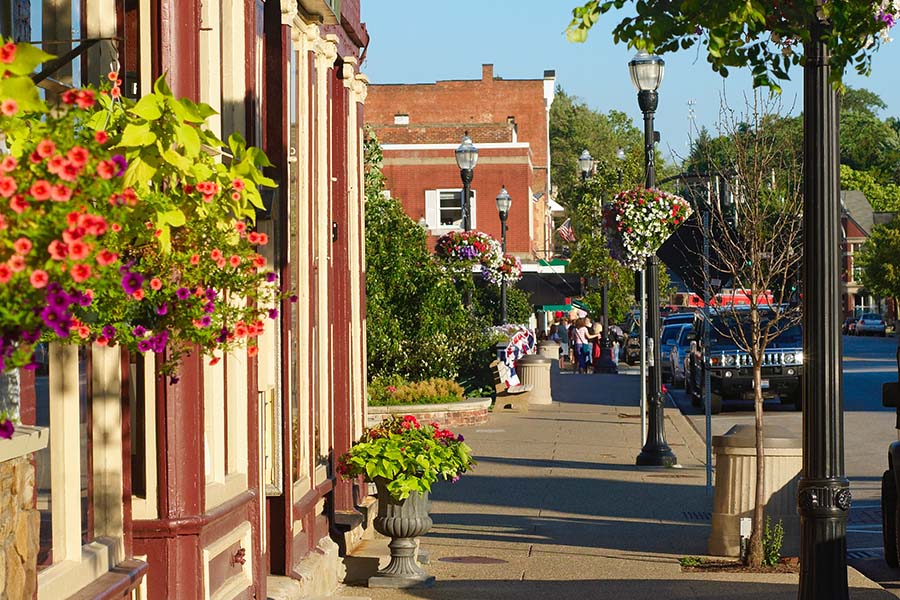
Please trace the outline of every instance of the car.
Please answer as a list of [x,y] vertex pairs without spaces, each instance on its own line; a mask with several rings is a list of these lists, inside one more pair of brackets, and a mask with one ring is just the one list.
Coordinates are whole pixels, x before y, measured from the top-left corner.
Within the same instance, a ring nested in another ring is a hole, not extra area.
[[[889,567],[897,568],[900,564],[900,552],[898,552],[900,537],[898,526],[900,522],[900,503],[898,499],[900,492],[900,441],[894,441],[888,448],[887,470],[883,474],[881,484],[881,505],[884,558]],[[900,337],[898,337],[898,345],[896,355],[898,381],[892,382],[887,382],[882,385],[882,406],[889,408],[894,408],[897,413],[897,420],[898,438],[900,438]]]
[[[696,328],[696,340],[691,343],[685,383],[688,394],[695,406],[702,406],[704,395],[705,376],[708,370],[710,377],[711,413],[720,413],[725,401],[736,399],[753,399],[754,393],[752,362],[749,354],[738,347],[728,334],[729,329],[735,324],[726,320],[733,318],[726,314],[709,314],[700,320]],[[791,404],[795,410],[801,410],[801,396],[800,391],[803,365],[802,336],[800,325],[795,325],[786,329],[774,340],[768,344],[764,354],[762,369],[762,389],[764,399],[778,397],[782,404]],[[704,346],[702,339],[705,328],[708,328],[709,346]]]
[[671,373],[671,380],[674,387],[683,387],[685,382],[686,364],[687,355],[690,350],[690,345],[693,340],[693,324],[682,324],[676,340],[670,347],[668,358],[669,369]]
[[844,335],[856,335],[856,324],[859,318],[855,317],[849,317],[842,322],[841,333]]
[[882,337],[886,336],[886,324],[881,315],[874,313],[865,313],[857,320],[855,331],[857,335],[878,335]]

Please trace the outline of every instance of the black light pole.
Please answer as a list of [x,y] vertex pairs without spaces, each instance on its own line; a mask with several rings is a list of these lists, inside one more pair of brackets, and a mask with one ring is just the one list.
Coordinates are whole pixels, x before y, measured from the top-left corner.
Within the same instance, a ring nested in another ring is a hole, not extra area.
[[[648,412],[648,432],[646,441],[636,461],[639,466],[670,466],[677,463],[677,459],[666,441],[664,427],[664,399],[661,388],[661,354],[659,348],[659,284],[658,277],[659,261],[655,254],[646,261],[646,273],[647,313],[646,318],[647,336],[653,343],[652,365],[649,371]],[[655,187],[655,152],[656,134],[654,130],[654,116],[658,102],[657,90],[663,78],[664,60],[641,50],[628,64],[632,81],[638,91],[638,102],[644,118],[645,184],[647,189]]]
[[832,25],[817,18],[810,25],[810,41],[805,49],[804,84],[804,181],[802,287],[804,369],[802,375],[803,459],[798,491],[801,545],[799,599],[804,600],[845,600],[849,597],[846,558],[846,525],[852,497],[844,469],[842,355],[840,328],[840,214],[838,97],[830,81],[830,54],[824,39]]
[[461,199],[462,219],[462,227],[464,231],[469,231],[471,227],[470,208],[470,187],[473,177],[473,172],[477,162],[478,152],[471,139],[466,132],[460,145],[455,151],[456,162],[460,170],[460,174],[463,186]]
[[[496,199],[496,203],[501,223],[501,243],[502,251],[505,257],[507,246],[507,219],[512,200],[504,186],[502,186],[501,190]],[[505,276],[501,276],[501,320],[503,325],[507,324],[507,282]]]

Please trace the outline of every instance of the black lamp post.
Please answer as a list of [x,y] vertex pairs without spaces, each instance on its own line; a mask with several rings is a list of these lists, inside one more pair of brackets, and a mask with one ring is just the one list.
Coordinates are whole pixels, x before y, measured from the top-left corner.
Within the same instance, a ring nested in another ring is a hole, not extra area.
[[471,227],[470,208],[470,185],[473,178],[473,171],[476,165],[478,156],[478,151],[471,139],[466,132],[460,145],[455,151],[456,162],[460,170],[460,174],[463,186],[461,202],[462,214],[462,227],[464,231],[469,231]]
[[833,25],[816,19],[810,24],[811,41],[805,46],[804,87],[804,182],[802,287],[804,369],[802,373],[803,455],[801,477],[797,488],[800,517],[800,576],[799,599],[804,600],[844,600],[848,598],[846,527],[851,495],[844,468],[842,358],[840,327],[840,217],[838,97],[830,81],[829,51],[823,37]]
[[[504,186],[496,198],[496,203],[501,223],[501,244],[504,255],[506,254],[507,246],[506,236],[507,228],[507,219],[512,200]],[[501,320],[503,325],[507,324],[507,282],[505,276],[501,276]]]
[[[638,465],[651,466],[670,466],[677,463],[677,459],[666,441],[664,427],[664,399],[661,389],[661,354],[659,348],[660,317],[659,304],[658,258],[655,254],[646,261],[646,273],[647,313],[646,318],[647,336],[653,343],[652,365],[649,371],[648,412],[648,432],[646,441],[636,461]],[[664,62],[661,58],[641,50],[628,64],[631,79],[638,92],[638,102],[644,118],[645,186],[650,189],[656,186],[655,167],[655,145],[657,135],[654,130],[654,116],[658,102],[657,90],[663,78]]]

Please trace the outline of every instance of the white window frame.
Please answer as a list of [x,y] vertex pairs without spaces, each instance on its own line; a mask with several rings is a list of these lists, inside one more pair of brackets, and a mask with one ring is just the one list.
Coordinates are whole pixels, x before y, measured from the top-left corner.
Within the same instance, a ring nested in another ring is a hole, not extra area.
[[[461,220],[459,225],[443,225],[440,218],[441,210],[440,202],[441,194],[451,193],[460,195],[460,203],[462,200],[462,188],[440,188],[432,190],[425,190],[425,210],[424,215],[428,230],[433,235],[441,235],[453,231],[462,231],[463,229]],[[473,230],[477,228],[477,195],[475,190],[470,189],[469,218],[470,222],[469,229]]]

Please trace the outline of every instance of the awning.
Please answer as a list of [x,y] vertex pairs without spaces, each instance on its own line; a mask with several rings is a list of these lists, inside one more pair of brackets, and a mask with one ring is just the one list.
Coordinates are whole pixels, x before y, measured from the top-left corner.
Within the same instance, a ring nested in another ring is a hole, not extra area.
[[567,313],[574,308],[574,304],[550,304],[548,305],[543,305],[538,307],[538,310],[545,312],[562,312]]
[[566,305],[565,310],[570,310],[571,306],[567,305],[566,299],[583,295],[580,274],[524,272],[521,280],[516,283],[516,287],[529,294],[529,303],[535,306],[550,305]]

